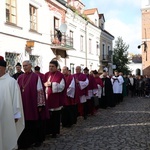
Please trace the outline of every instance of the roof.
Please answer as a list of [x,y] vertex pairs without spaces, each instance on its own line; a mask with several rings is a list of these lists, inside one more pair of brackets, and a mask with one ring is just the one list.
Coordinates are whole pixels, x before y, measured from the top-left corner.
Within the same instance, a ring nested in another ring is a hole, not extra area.
[[84,11],[83,13],[86,15],[91,15],[95,13],[97,11],[98,12],[97,8],[94,8],[85,10]]
[[85,6],[80,0],[76,0],[74,1],[78,1],[84,6]]
[[99,19],[103,18],[105,22],[104,14],[99,14]]
[[105,30],[103,30],[105,33],[113,37],[114,39],[114,36],[107,31]]

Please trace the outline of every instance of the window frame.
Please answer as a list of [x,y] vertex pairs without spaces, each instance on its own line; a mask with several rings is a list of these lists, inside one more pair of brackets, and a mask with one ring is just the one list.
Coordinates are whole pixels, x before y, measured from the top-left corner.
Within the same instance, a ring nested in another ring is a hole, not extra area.
[[70,46],[73,46],[74,41],[73,43],[73,35],[74,37],[73,33],[75,33],[71,30],[69,31],[70,37]]
[[93,39],[89,38],[89,53],[92,54],[92,40]]
[[[6,8],[5,6],[6,14],[6,22],[11,23],[16,25],[17,23],[17,1],[15,0],[5,0],[5,4]],[[14,1],[14,5],[13,3]],[[7,9],[8,7],[8,11]]]
[[83,52],[84,50],[84,40],[82,39],[84,39],[83,35],[80,35],[80,51]]
[[[37,12],[38,8],[31,4],[29,4],[29,8],[30,22],[30,30],[37,31],[38,29],[38,10]],[[35,11],[35,16],[34,14],[33,12]],[[34,22],[34,17],[35,17],[35,21]]]

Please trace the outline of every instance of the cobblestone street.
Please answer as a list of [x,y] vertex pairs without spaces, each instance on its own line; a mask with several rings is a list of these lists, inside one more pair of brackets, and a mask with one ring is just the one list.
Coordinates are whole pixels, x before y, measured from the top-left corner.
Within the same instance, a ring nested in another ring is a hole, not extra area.
[[99,109],[95,116],[89,116],[87,120],[83,120],[83,118],[78,118],[78,123],[69,129],[65,128],[61,129],[61,133],[58,138],[54,139],[47,137],[45,141],[40,148],[30,148],[30,150],[36,149],[39,150],[150,150],[150,98],[125,98],[123,102],[118,105],[114,108],[103,109]]

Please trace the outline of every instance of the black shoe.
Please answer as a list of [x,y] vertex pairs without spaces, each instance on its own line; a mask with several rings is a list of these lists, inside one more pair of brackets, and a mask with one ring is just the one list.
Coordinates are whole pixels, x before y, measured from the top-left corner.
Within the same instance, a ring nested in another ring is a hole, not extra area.
[[84,120],[88,119],[87,118],[87,116],[84,116]]
[[53,135],[50,137],[55,138],[57,137],[56,134],[51,134]]
[[41,143],[39,142],[37,142],[32,146],[36,147],[40,147],[41,145]]

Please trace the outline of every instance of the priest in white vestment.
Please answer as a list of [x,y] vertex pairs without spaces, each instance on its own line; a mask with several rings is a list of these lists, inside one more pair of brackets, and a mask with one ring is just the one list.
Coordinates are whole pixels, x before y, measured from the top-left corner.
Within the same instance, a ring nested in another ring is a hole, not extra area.
[[113,86],[113,90],[114,98],[116,102],[116,104],[120,103],[121,101],[121,96],[123,89],[123,85],[124,81],[122,76],[120,76],[118,71],[116,69],[114,72],[114,76],[112,76],[111,81]]
[[22,107],[22,103],[20,91],[17,81],[13,78],[7,73],[5,72],[6,70],[6,61],[2,58],[4,57],[0,56],[0,150],[10,150],[14,149],[17,145],[17,141],[19,136],[23,130],[24,128],[24,117]]

